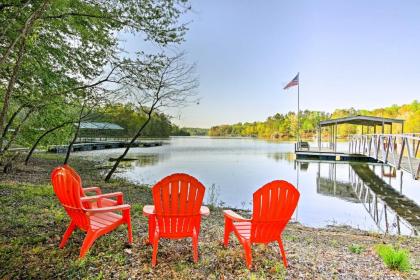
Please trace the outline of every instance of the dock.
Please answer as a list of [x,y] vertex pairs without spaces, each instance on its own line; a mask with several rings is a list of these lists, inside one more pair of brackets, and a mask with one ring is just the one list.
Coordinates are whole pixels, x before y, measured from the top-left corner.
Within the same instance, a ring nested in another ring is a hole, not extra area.
[[374,134],[372,135],[354,135],[350,136],[349,149],[352,152],[369,157],[394,167],[398,170],[403,170],[411,174],[415,180],[419,179],[420,173],[420,158],[418,158],[420,143],[420,134]]
[[355,153],[351,153],[336,151],[330,148],[325,148],[311,147],[303,149],[301,148],[299,149],[296,144],[295,149],[296,159],[312,159],[316,160],[337,161],[350,161],[373,162],[378,162],[374,158],[361,154]]
[[[312,147],[306,142],[299,142],[295,144],[295,153],[297,159],[309,159],[322,160],[345,161],[378,162],[384,163],[396,168],[396,170],[402,170],[409,173],[416,180],[420,178],[420,157],[419,153],[420,147],[420,133],[409,134],[403,133],[404,129],[404,120],[364,116],[353,116],[344,118],[321,121],[318,127],[318,143],[317,147]],[[354,134],[349,136],[348,149],[345,151],[337,149],[337,142],[338,126],[342,124],[360,125],[362,134]],[[328,146],[324,148],[321,138],[323,128],[328,130],[329,136]],[[393,124],[400,125],[400,134],[393,134]],[[385,129],[386,124],[390,133],[386,134]],[[377,133],[377,127],[382,128],[381,133]],[[373,135],[369,133],[373,131]]]
[[[75,143],[72,148],[71,152],[89,151],[109,149],[123,148],[127,147],[130,142],[128,141],[98,141],[96,142],[91,142]],[[137,141],[130,146],[134,148],[137,147],[146,147],[144,148],[151,147],[162,146],[164,142],[160,141]],[[48,152],[53,153],[66,153],[68,149],[69,145],[57,145],[49,147]]]

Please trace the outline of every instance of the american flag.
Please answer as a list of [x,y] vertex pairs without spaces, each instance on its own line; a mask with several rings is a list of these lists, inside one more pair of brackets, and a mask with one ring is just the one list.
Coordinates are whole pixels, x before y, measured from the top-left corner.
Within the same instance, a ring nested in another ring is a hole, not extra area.
[[289,88],[294,86],[299,85],[299,73],[284,87],[284,91],[285,90]]

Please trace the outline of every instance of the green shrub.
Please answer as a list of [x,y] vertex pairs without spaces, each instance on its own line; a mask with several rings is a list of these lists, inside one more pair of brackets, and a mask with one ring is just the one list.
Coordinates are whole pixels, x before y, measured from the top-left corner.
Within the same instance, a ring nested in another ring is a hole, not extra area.
[[409,253],[407,250],[401,249],[394,249],[392,245],[387,245],[381,244],[376,246],[376,251],[381,258],[384,262],[387,267],[394,270],[405,271],[409,271],[411,267],[410,262],[410,258]]
[[351,252],[357,254],[361,254],[364,250],[363,246],[355,244],[353,244],[349,246],[350,253]]

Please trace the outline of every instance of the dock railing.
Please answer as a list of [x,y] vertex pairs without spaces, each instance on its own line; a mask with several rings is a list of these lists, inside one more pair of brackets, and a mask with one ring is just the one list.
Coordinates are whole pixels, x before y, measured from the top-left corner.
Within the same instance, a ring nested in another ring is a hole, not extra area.
[[415,133],[411,134],[365,134],[349,135],[349,153],[354,154],[362,154],[376,159],[377,160],[395,167],[398,170],[402,169],[412,174],[414,179],[418,179],[420,175],[420,160],[419,156],[420,138],[420,133]]

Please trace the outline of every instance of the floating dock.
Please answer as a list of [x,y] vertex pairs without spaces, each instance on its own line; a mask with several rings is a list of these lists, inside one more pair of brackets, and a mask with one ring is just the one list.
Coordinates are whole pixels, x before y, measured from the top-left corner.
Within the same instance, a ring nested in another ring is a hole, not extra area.
[[[102,150],[107,149],[124,148],[128,146],[130,142],[128,141],[107,141],[105,142],[98,142],[76,143],[74,144],[71,151],[74,152],[85,151]],[[162,141],[137,141],[130,147],[154,147],[163,145]],[[69,145],[56,145],[58,146],[53,146],[48,149],[48,152],[55,153],[63,153],[67,152]]]
[[350,161],[373,162],[377,162],[377,160],[371,157],[365,155],[353,153],[336,152],[331,149],[323,148],[320,149],[316,148],[310,148],[306,149],[295,149],[296,158],[299,159],[325,160],[328,161]]

